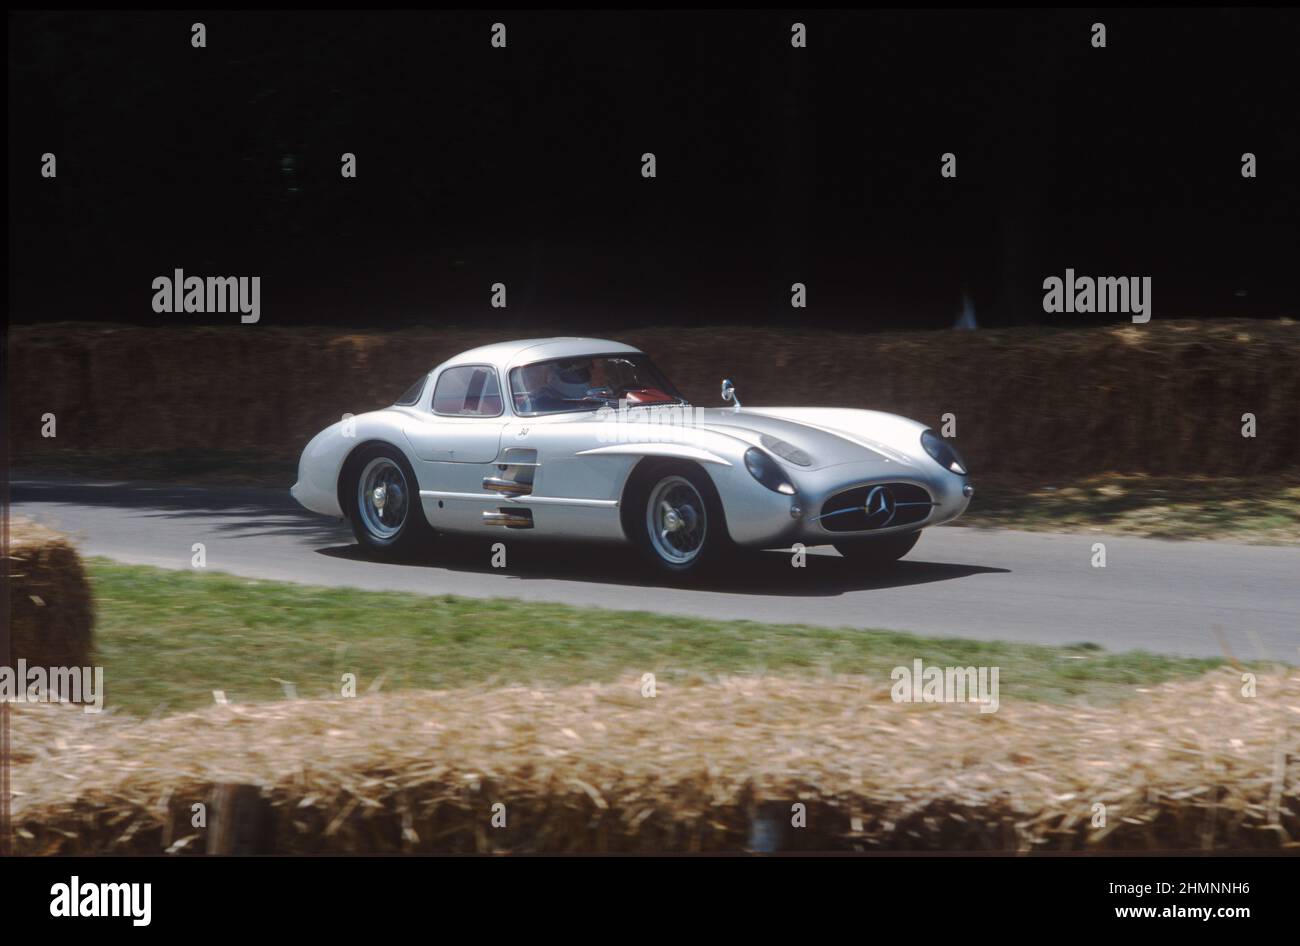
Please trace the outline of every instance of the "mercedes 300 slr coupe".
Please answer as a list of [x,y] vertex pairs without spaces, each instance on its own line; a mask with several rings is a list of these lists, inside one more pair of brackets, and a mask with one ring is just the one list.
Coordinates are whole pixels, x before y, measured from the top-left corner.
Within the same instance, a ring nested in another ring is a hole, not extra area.
[[348,519],[361,546],[379,558],[406,554],[438,533],[633,543],[658,570],[687,574],[724,560],[729,549],[832,545],[846,557],[877,565],[899,559],[914,546],[922,528],[952,520],[964,511],[973,492],[964,462],[953,446],[920,423],[895,415],[856,408],[743,408],[730,381],[722,382],[723,408],[698,408],[689,404],[644,353],[626,344],[591,338],[550,338],[490,344],[449,359],[415,382],[393,406],[341,420],[315,435],[302,454],[292,496],[311,511]]

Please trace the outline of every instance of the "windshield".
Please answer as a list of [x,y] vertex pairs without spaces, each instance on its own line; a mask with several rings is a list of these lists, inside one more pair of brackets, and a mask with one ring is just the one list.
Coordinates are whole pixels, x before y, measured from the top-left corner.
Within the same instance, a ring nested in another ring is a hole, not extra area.
[[508,374],[515,412],[524,415],[596,410],[605,406],[617,407],[622,400],[630,406],[662,404],[682,404],[686,401],[643,353],[587,356],[543,361],[512,369]]

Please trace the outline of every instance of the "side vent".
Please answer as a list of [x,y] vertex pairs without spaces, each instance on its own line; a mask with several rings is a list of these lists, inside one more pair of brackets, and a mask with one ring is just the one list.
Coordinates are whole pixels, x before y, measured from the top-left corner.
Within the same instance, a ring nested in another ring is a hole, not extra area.
[[483,525],[520,529],[533,529],[532,509],[517,507],[515,508],[503,508],[496,510],[484,510],[482,514]]
[[536,449],[510,448],[505,451],[497,465],[498,474],[483,478],[482,485],[484,490],[511,497],[526,496],[533,491],[535,472],[538,467]]

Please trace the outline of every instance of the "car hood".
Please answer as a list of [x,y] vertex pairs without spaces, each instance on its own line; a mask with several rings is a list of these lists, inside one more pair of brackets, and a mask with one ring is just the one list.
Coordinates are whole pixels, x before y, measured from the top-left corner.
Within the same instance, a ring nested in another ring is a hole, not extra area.
[[813,461],[807,469],[819,469],[840,464],[887,460],[910,465],[915,462],[915,449],[924,426],[906,418],[881,412],[851,409],[797,408],[719,408],[715,409],[697,409],[696,419],[701,427],[761,446],[760,437],[765,434],[781,439],[804,451]]

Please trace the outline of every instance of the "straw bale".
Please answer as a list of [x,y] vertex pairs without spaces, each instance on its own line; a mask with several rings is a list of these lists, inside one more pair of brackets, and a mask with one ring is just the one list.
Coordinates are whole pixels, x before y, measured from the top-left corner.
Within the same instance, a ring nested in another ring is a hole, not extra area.
[[25,659],[29,666],[52,667],[81,667],[89,665],[93,643],[93,612],[90,588],[79,556],[71,541],[65,536],[26,520],[11,520],[8,554],[8,583],[10,646],[8,654],[0,653],[0,665],[17,666],[18,659]]
[[[938,426],[944,413],[957,415],[957,442],[976,473],[1071,477],[1104,472],[1242,475],[1300,469],[1300,325],[1290,321],[1219,320],[1198,322],[1156,319],[1146,325],[870,333],[710,325],[684,328],[628,328],[610,333],[647,351],[695,404],[718,405],[718,383],[724,375],[734,379],[743,402],[754,405],[867,407],[901,414]],[[36,422],[14,425],[13,450],[19,461],[66,453],[221,450],[293,460],[311,435],[343,415],[387,406],[421,374],[461,350],[503,338],[500,330],[426,329],[364,332],[318,328],[230,327],[144,328],[67,324],[15,327],[11,333],[13,416],[34,418],[53,410],[61,420],[58,439],[42,439]],[[1242,413],[1254,413],[1259,433],[1253,440],[1241,437]],[[523,335],[571,334],[565,329],[538,325]]]
[[[221,785],[256,785],[271,809],[263,848],[281,853],[536,851],[735,851],[757,846],[794,850],[1273,850],[1300,845],[1300,676],[1292,670],[1259,677],[1257,698],[1242,697],[1239,674],[1223,670],[1195,680],[1150,687],[1120,705],[1006,703],[989,715],[970,704],[895,704],[880,681],[849,677],[802,679],[739,677],[660,684],[656,698],[641,697],[638,680],[549,689],[519,687],[377,694],[354,699],[225,705],[155,720],[84,716],[67,707],[19,706],[13,715],[16,848],[27,853],[202,853],[207,829],[192,827],[194,803],[208,804]],[[787,827],[794,803],[807,805],[807,827]],[[506,826],[491,824],[496,803],[505,804]],[[1105,825],[1094,823],[1095,804],[1105,805]]]

